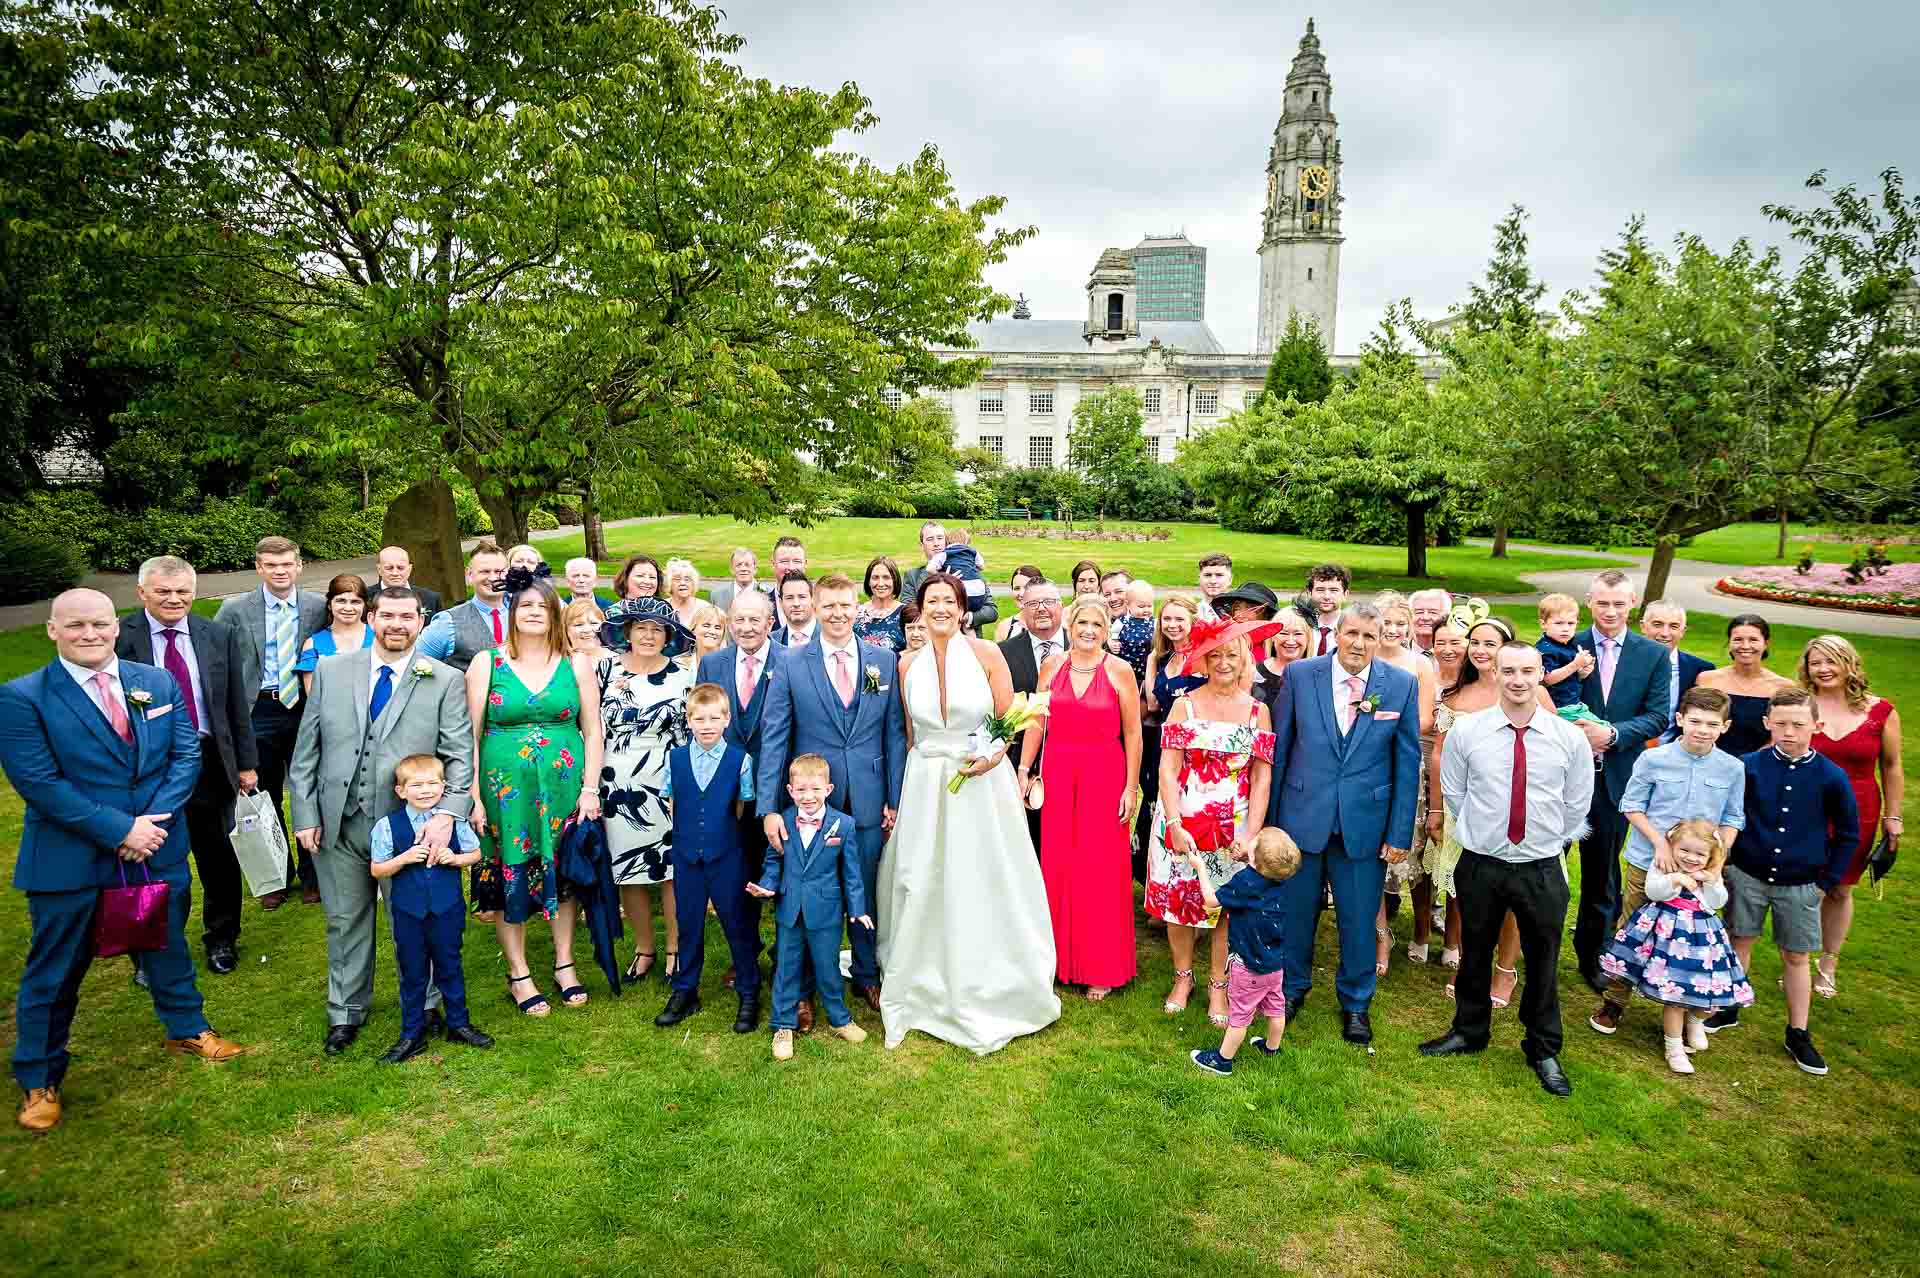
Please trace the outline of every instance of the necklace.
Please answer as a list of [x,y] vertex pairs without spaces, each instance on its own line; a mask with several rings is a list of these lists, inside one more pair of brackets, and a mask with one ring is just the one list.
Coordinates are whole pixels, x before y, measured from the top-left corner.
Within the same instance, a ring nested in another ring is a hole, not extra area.
[[1097,664],[1089,667],[1081,667],[1070,662],[1070,668],[1073,673],[1084,674],[1088,674],[1096,672],[1101,669],[1101,665]]

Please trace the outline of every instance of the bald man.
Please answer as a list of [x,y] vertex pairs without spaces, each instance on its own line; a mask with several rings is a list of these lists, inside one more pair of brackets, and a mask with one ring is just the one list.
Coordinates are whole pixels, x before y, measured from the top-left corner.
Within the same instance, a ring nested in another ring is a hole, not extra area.
[[152,880],[168,885],[166,946],[141,958],[168,1051],[223,1062],[243,1050],[213,1032],[206,1019],[184,933],[192,904],[184,810],[195,789],[200,763],[198,738],[185,694],[167,671],[116,657],[118,621],[110,598],[94,590],[71,590],[54,599],[46,629],[58,656],[44,668],[0,686],[0,765],[27,807],[12,886],[26,893],[32,935],[17,1002],[13,1074],[25,1094],[17,1120],[28,1131],[45,1132],[61,1121],[60,1091],[69,1062],[67,1047],[80,987],[93,956],[92,934],[102,888]]

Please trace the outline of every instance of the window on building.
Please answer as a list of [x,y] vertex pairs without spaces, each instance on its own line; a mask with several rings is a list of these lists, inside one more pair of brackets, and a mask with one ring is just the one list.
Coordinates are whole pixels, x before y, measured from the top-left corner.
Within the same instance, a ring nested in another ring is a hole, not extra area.
[[1159,414],[1162,410],[1162,389],[1158,387],[1150,387],[1144,391],[1144,409],[1147,414]]
[[996,458],[1004,459],[1004,435],[984,435],[979,437],[980,446],[987,452]]
[[888,387],[882,390],[882,398],[888,407],[898,409],[903,404],[903,394],[898,388]]
[[1050,467],[1054,464],[1054,440],[1049,436],[1034,436],[1029,439],[1028,466],[1037,468]]
[[1004,413],[1004,391],[998,388],[990,390],[983,389],[978,394],[978,412],[982,415],[998,416]]
[[1028,410],[1030,415],[1039,416],[1051,416],[1054,411],[1054,393],[1052,389],[1044,390],[1030,390]]
[[1204,416],[1218,415],[1220,392],[1216,389],[1196,389],[1194,393],[1194,409],[1196,414]]
[[1313,276],[1313,267],[1307,267],[1307,280],[1312,282]]
[[1116,292],[1108,294],[1107,305],[1107,330],[1119,330],[1124,328],[1124,295]]

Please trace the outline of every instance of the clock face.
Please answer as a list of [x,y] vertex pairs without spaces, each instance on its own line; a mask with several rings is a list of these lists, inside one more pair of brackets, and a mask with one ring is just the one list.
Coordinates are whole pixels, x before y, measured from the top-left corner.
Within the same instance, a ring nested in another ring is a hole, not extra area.
[[1312,165],[1301,170],[1299,182],[1301,193],[1310,198],[1324,198],[1330,190],[1331,180],[1328,170],[1322,166]]
[[1279,173],[1269,173],[1269,179],[1267,191],[1267,202],[1270,207],[1274,203],[1278,193],[1279,181]]

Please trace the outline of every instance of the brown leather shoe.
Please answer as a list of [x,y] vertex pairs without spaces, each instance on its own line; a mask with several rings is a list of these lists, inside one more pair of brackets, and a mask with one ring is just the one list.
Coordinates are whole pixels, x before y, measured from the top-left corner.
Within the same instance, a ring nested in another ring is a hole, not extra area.
[[815,1011],[812,999],[804,999],[799,1002],[797,1010],[797,1027],[799,1033],[810,1033],[813,1027],[815,1018]]
[[724,974],[722,984],[724,989],[731,990],[735,989],[736,977],[736,965],[729,964]]
[[63,1116],[57,1086],[27,1089],[17,1116],[17,1123],[28,1132],[45,1133],[57,1126]]
[[164,1044],[169,1053],[176,1055],[192,1055],[208,1061],[218,1062],[231,1059],[243,1053],[245,1049],[237,1044],[222,1038],[209,1029],[192,1038],[184,1039],[167,1039]]
[[316,884],[303,887],[301,900],[303,904],[308,905],[320,904],[323,900]]
[[871,1009],[876,1012],[881,1011],[881,988],[877,985],[866,985],[857,987],[857,991]]
[[284,903],[287,894],[285,890],[277,890],[263,895],[258,898],[258,902],[262,910],[269,912],[275,911]]

